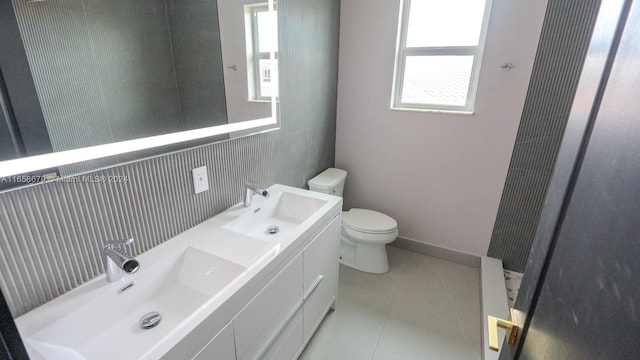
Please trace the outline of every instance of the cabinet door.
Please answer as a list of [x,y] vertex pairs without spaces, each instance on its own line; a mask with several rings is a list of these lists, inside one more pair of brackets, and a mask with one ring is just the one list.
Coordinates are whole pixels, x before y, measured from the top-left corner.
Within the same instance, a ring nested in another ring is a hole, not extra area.
[[220,360],[236,360],[232,323],[230,321],[192,360],[209,360],[213,359]]
[[268,284],[233,320],[237,355],[238,359],[259,359],[277,342],[279,336],[293,320],[301,307],[303,294],[302,293],[302,256],[299,255]]
[[303,343],[303,316],[301,308],[296,314],[289,324],[280,335],[275,343],[270,347],[261,360],[290,360],[295,358],[296,354],[298,354]]
[[337,289],[339,248],[340,234],[340,217],[337,217],[306,247],[303,253],[304,265],[304,295],[305,301],[303,310],[304,314],[303,320],[304,338],[307,339],[313,332],[319,324],[335,300]]

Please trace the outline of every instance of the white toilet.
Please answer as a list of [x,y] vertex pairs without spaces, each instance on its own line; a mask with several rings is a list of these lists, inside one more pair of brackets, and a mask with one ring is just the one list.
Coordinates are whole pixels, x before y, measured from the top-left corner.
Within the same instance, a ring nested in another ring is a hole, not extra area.
[[[380,212],[364,209],[355,208],[343,212],[341,232],[340,262],[345,265],[361,271],[372,273],[386,273],[389,269],[387,254],[385,245],[395,240],[398,235],[397,222],[392,218]],[[308,181],[309,190],[338,196],[342,196],[347,173],[345,170],[330,168]]]

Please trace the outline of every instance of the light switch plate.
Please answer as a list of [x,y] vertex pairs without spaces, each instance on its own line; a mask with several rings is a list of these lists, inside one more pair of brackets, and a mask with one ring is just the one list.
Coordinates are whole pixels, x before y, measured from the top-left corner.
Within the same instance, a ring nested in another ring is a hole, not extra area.
[[207,174],[207,170],[206,166],[202,166],[194,169],[192,171],[194,185],[194,189],[195,195],[209,190],[209,187]]

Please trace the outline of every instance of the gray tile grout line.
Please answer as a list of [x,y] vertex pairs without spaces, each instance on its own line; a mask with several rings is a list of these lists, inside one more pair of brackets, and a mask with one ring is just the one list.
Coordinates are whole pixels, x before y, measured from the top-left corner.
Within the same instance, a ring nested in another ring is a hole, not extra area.
[[[443,279],[443,278],[439,276],[439,279],[442,284],[449,299],[453,309],[456,314],[456,318],[459,326],[460,333],[464,334],[465,328],[462,321],[462,315],[458,308],[454,302],[448,286],[447,285],[448,282]],[[463,336],[466,345],[469,349],[473,350],[473,344],[470,343],[466,335]],[[441,270],[440,267],[436,267],[438,274],[441,274]],[[480,301],[480,299],[477,300]]]
[[[374,359],[379,348],[384,331],[389,322],[394,304],[398,298],[401,288],[400,284],[402,283],[401,279],[407,275],[407,266],[408,254],[400,253],[401,260],[400,264],[402,268],[398,275],[398,281],[394,281],[395,287],[392,293],[392,300],[388,311],[371,356],[367,357],[370,360]],[[437,272],[436,275],[439,279],[438,283],[443,287],[450,302],[450,304],[454,309],[459,327],[460,329],[464,329],[462,322],[462,314],[455,305],[452,295],[445,280],[442,275],[448,273],[440,267],[435,267]],[[473,350],[473,345],[470,341],[471,339],[465,335],[464,337],[467,350]],[[343,348],[341,349],[359,358],[367,358],[348,349]],[[341,347],[329,341],[323,341],[322,344],[333,347]],[[417,255],[435,259],[437,258],[423,254],[413,253]],[[413,252],[403,249],[399,249],[404,251]],[[455,264],[459,265],[465,266],[461,264]]]
[[[400,285],[400,281],[397,281],[393,294],[391,303],[389,307],[388,312],[382,327],[379,334],[372,354],[369,359],[370,360],[374,359],[378,350],[382,336],[390,318],[392,309],[397,297],[399,291]],[[404,276],[407,268],[406,266],[406,262],[402,261],[402,268],[401,272],[399,276],[400,278]]]

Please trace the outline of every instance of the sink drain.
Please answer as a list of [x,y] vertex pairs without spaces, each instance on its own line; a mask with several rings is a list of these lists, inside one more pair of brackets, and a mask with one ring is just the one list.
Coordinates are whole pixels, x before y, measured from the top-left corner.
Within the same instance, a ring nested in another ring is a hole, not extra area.
[[144,314],[141,318],[139,322],[140,327],[143,329],[150,329],[155,327],[160,323],[161,319],[161,315],[157,312],[151,312]]
[[270,234],[277,234],[279,231],[279,227],[274,225],[273,226],[269,226],[267,229],[267,233]]

